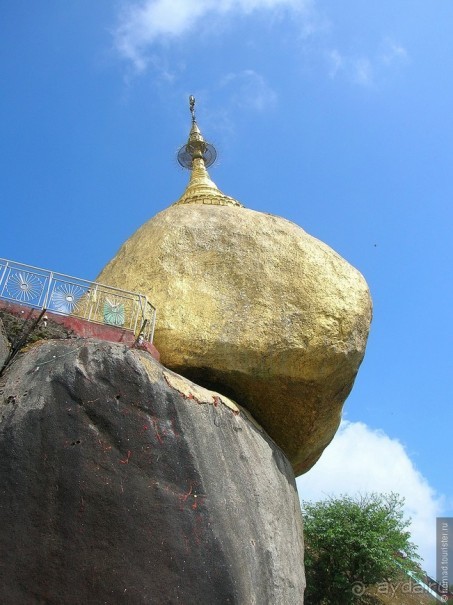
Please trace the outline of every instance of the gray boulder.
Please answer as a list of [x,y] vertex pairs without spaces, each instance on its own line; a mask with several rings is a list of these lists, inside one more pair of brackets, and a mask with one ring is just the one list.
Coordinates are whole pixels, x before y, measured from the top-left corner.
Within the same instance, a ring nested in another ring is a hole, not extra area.
[[283,453],[243,410],[221,395],[208,391],[163,368],[147,353],[104,341],[74,340],[37,342],[15,360],[0,379],[0,519],[0,602],[4,605],[41,603],[57,605],[126,604],[301,605],[304,586],[302,523],[292,468]]

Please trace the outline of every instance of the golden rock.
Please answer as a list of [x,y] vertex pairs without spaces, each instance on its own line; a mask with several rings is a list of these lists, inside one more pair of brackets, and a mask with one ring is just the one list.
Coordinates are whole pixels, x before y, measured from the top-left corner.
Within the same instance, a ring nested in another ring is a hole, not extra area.
[[182,198],[147,222],[126,242],[97,278],[99,282],[146,294],[157,309],[155,342],[165,366],[201,385],[219,392],[246,407],[289,458],[297,475],[305,472],[314,464],[333,437],[339,425],[342,406],[351,389],[364,354],[371,318],[371,301],[367,285],[361,274],[330,248],[287,219],[243,208],[237,201],[224,195],[210,179],[201,156],[193,156],[192,178]]

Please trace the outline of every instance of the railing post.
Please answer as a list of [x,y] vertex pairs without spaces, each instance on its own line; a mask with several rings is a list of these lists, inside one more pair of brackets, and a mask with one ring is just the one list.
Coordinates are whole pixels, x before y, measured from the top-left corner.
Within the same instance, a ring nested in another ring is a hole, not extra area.
[[137,309],[135,318],[134,327],[133,331],[135,336],[138,336],[137,331],[137,325],[139,317],[139,313],[141,310],[141,317],[142,323],[145,318],[145,311],[143,307],[143,297],[140,293],[139,295],[138,293],[136,302],[138,303],[137,305]]
[[[0,285],[1,285],[4,278],[6,274],[7,269],[9,265],[9,261],[7,260],[6,260],[2,273],[2,274],[0,278]],[[2,292],[3,294],[3,290],[2,288]],[[5,282],[6,284],[6,281]]]
[[[151,325],[150,336],[149,340],[152,344],[153,341],[155,328],[156,318],[156,309],[151,305],[150,305],[152,309],[152,320]],[[148,304],[150,304],[149,301]]]
[[96,305],[97,303],[97,284],[95,284],[94,288],[90,290],[90,295],[89,293],[90,299],[90,305],[88,317],[87,318],[89,322],[91,319],[93,308],[93,304]]
[[48,274],[47,279],[48,277],[48,283],[47,290],[40,308],[47,308],[48,306],[48,300],[50,291],[53,281],[53,273],[52,271]]

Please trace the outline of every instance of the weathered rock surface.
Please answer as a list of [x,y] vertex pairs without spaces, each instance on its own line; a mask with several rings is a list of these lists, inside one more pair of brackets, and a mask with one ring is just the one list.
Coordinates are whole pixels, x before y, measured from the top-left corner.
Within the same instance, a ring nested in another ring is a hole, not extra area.
[[[197,382],[231,396],[247,407],[290,459],[296,474],[303,473],[314,464],[338,428],[342,406],[351,388],[364,354],[371,316],[371,303],[368,288],[361,274],[331,249],[296,225],[282,218],[238,207],[209,205],[210,199],[191,204],[191,198],[183,204],[171,206],[146,223],[126,242],[97,279],[101,282],[145,293],[157,308],[155,343],[165,365]],[[213,203],[220,203],[214,185],[206,179],[205,189],[212,192]],[[204,180],[197,172],[191,181]]]
[[301,605],[304,584],[302,531],[299,505],[291,466],[281,451],[244,412],[236,413],[234,403],[170,372],[145,353],[116,343],[74,340],[34,343],[10,365],[0,380],[0,518],[0,602],[4,605],[45,603],[54,605],[141,604],[270,604]]
[[3,324],[1,317],[0,319],[0,370],[3,366],[3,365],[9,354],[10,347]]
[[0,301],[0,320],[3,324],[3,331],[10,343],[16,344],[21,340],[23,345],[29,344],[44,339],[63,339],[75,337],[74,332],[70,329],[53,321],[50,316],[47,320],[45,325],[42,321],[36,324],[36,319],[39,317],[40,311],[30,307],[19,305],[16,306],[23,309],[19,315],[4,307],[17,305],[5,304],[5,301]]

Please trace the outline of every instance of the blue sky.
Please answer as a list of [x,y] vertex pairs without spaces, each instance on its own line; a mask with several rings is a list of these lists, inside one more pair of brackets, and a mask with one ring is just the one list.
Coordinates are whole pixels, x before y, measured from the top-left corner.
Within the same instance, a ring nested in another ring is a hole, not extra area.
[[435,515],[453,515],[452,376],[452,306],[453,90],[453,4],[446,0],[382,0],[378,2],[318,0],[188,0],[30,2],[18,0],[0,6],[1,139],[0,192],[2,203],[0,256],[93,280],[125,239],[146,220],[179,198],[189,176],[176,164],[175,152],[185,141],[189,129],[188,94],[197,96],[197,119],[206,138],[217,146],[220,161],[209,172],[221,189],[250,208],[285,216],[331,246],[362,272],[370,285],[374,303],[374,320],[366,357],[345,408],[345,424],[319,464],[297,483],[302,498],[373,489],[402,491],[414,521],[414,535],[429,568],[434,573]]

